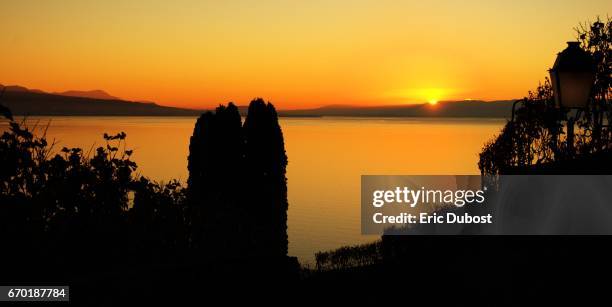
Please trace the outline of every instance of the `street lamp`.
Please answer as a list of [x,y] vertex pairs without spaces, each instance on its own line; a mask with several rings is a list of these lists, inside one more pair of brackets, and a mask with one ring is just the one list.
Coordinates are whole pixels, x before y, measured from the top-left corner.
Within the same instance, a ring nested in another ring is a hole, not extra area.
[[[567,42],[568,46],[566,49],[559,53],[553,66],[549,71],[555,100],[556,106],[563,110],[569,111],[573,109],[581,110],[587,107],[595,78],[595,68],[593,60],[589,53],[580,48],[580,42]],[[575,118],[569,117],[567,123],[567,142],[569,154],[573,152],[573,134]]]

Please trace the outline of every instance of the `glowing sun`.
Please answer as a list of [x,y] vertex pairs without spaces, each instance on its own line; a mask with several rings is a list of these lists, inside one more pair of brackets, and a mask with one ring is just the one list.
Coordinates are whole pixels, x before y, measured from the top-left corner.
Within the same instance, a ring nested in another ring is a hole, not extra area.
[[442,88],[421,88],[418,92],[418,96],[429,104],[431,105],[435,105],[445,96],[446,92],[446,90]]

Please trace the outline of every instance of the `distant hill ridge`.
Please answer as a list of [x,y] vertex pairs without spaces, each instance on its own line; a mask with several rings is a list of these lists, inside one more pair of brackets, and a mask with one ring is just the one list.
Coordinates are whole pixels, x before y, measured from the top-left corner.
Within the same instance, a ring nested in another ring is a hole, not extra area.
[[[201,110],[163,106],[150,102],[125,101],[102,90],[82,91],[68,91],[56,93],[48,93],[41,90],[15,85],[5,87],[0,84],[0,90],[5,89],[5,93],[1,100],[4,105],[10,108],[15,115],[80,116],[198,116],[206,110]],[[284,117],[314,117],[331,116],[354,117],[456,117],[491,118],[510,118],[513,100],[487,101],[471,101],[444,101],[432,106],[426,103],[416,104],[377,106],[366,106],[332,105],[310,109],[292,110],[279,110],[278,115]],[[238,106],[241,115],[246,115],[247,108],[243,106]]]
[[34,90],[21,86],[4,86],[0,85],[0,91],[5,90],[0,102],[10,109],[14,115],[45,116],[197,116],[203,112],[200,110],[161,106],[154,103],[145,103],[122,100],[109,94],[102,90],[84,91],[69,91],[58,93],[49,93],[39,90]]
[[15,85],[4,86],[0,83],[0,89],[4,89],[8,92],[29,92],[51,94],[64,96],[77,97],[90,98],[94,99],[117,100],[121,100],[120,98],[113,96],[109,94],[103,90],[92,90],[86,91],[72,90],[61,92],[53,92],[49,93],[38,89],[30,89],[23,86]]
[[0,84],[0,90],[4,90],[7,92],[28,92],[41,93],[45,93],[44,91],[37,89],[29,89],[25,87],[16,85],[3,86],[5,85]]
[[75,90],[69,90],[71,91],[57,92],[52,94],[55,94],[64,96],[77,97],[90,98],[94,99],[113,100],[121,100],[120,98],[113,96],[102,90],[79,91]]
[[444,101],[432,106],[428,103],[399,105],[375,106],[350,106],[336,105],[304,110],[291,110],[279,111],[279,116],[333,116],[356,117],[463,117],[486,118],[507,118],[511,117],[512,105],[515,100],[483,101],[470,100],[468,101]]

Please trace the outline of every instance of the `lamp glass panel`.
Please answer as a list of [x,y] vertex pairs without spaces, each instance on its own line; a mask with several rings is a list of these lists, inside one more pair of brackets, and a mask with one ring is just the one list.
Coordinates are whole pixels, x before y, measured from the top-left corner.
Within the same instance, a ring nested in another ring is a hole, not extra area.
[[560,89],[556,89],[560,92],[561,106],[568,108],[583,108],[587,105],[590,93],[591,87],[594,81],[592,73],[586,72],[559,72],[558,75]]

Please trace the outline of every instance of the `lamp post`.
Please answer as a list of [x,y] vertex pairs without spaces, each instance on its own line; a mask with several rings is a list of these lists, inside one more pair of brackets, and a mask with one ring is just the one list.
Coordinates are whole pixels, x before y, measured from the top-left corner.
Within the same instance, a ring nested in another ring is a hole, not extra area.
[[[555,100],[555,105],[564,111],[570,111],[573,109],[581,110],[587,108],[595,77],[595,68],[593,60],[589,53],[580,48],[580,42],[567,42],[568,45],[566,49],[559,53],[553,66],[549,71]],[[574,136],[574,124],[576,118],[569,116],[567,122],[567,144],[568,154],[573,154]]]

